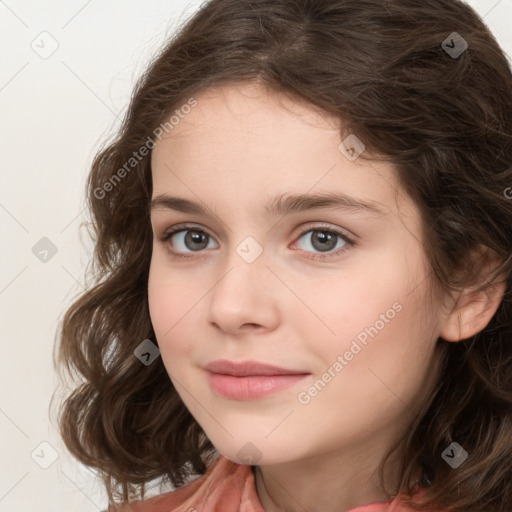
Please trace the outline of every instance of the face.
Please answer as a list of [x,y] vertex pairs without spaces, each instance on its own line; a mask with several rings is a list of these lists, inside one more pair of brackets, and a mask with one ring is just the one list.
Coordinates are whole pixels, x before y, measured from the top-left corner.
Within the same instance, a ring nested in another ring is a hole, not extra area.
[[[149,280],[149,304],[151,318],[164,365],[177,392],[217,449],[231,460],[271,464],[343,451],[362,458],[378,452],[414,417],[413,408],[423,400],[435,382],[439,315],[428,302],[430,275],[421,246],[420,217],[417,209],[398,184],[392,166],[357,158],[358,147],[343,141],[337,121],[312,107],[269,92],[255,84],[213,89],[196,97],[197,103],[167,137],[157,142],[152,154],[153,202],[151,217],[154,238]],[[250,370],[251,377],[212,375],[204,366],[219,359],[237,362],[255,361],[294,371],[295,376],[262,377],[259,370]],[[290,201],[294,195],[320,196],[344,195],[345,202]],[[350,205],[350,201],[373,205],[373,209]]]

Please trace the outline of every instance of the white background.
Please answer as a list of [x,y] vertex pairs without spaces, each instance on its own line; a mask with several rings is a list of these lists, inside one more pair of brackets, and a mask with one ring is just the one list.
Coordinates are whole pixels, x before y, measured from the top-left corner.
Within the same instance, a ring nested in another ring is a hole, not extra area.
[[[134,84],[150,57],[199,6],[203,1],[169,0],[124,1],[74,0],[70,1],[0,0],[0,220],[3,244],[0,271],[1,342],[0,373],[0,512],[49,511],[95,512],[107,508],[105,494],[98,480],[67,453],[48,410],[50,398],[58,383],[52,364],[52,352],[58,320],[72,300],[84,287],[84,270],[91,253],[91,245],[81,225],[85,218],[85,179],[96,150],[103,139],[114,132],[125,112]],[[484,19],[507,54],[512,55],[512,0],[473,0],[468,2]],[[49,237],[58,252],[44,264],[33,254],[32,248],[42,237]],[[38,45],[47,49],[58,43],[57,51],[44,60],[31,47]],[[38,465],[51,462],[53,450],[58,457],[46,470]]]

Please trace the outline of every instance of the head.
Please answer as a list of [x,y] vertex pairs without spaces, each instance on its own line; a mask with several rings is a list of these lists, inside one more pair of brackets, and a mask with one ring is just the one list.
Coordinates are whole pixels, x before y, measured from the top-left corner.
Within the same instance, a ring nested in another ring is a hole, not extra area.
[[[386,445],[381,467],[392,461],[400,478],[391,492],[410,493],[418,480],[429,489],[430,502],[439,507],[454,504],[477,512],[478,501],[510,500],[511,421],[511,309],[512,177],[512,75],[505,56],[479,17],[464,4],[451,0],[386,2],[341,0],[323,1],[214,0],[204,5],[152,62],[138,84],[120,134],[94,160],[87,186],[96,238],[94,284],[66,313],[61,330],[60,359],[83,375],[87,382],[66,400],[61,419],[63,437],[73,454],[122,485],[123,498],[128,498],[130,487],[163,476],[180,486],[191,471],[201,473],[216,451],[242,463],[249,454],[254,464],[277,464],[330,452],[341,453],[347,444],[366,446],[372,438],[377,451]],[[309,374],[289,390],[254,401],[231,401],[212,392],[203,366],[216,359],[257,360]],[[298,194],[339,194],[374,206],[365,209],[325,202],[314,209],[282,210]],[[455,469],[441,455],[455,441],[471,456]],[[455,29],[469,45],[455,58],[442,43]],[[146,365],[135,354],[147,339],[159,348],[161,354]],[[492,464],[497,469],[482,483],[483,468]],[[204,212],[193,212],[183,200],[195,202]]]

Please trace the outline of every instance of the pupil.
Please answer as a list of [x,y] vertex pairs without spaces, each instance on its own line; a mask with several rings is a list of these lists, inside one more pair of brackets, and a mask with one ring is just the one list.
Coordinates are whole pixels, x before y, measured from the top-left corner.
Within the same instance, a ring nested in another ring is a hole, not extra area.
[[[191,241],[193,244],[201,244],[201,239],[203,238],[207,238],[202,233],[190,231],[190,232],[186,235],[187,241]],[[203,248],[205,247],[199,247],[199,249]],[[205,245],[203,240],[203,246]]]
[[[320,243],[320,247],[315,247],[318,249],[322,251],[326,251],[331,249],[333,248],[335,244],[333,246],[332,242],[334,238],[333,234],[326,232],[318,232],[313,238],[313,245],[315,245],[314,241],[319,241]],[[328,243],[331,242],[330,244]]]

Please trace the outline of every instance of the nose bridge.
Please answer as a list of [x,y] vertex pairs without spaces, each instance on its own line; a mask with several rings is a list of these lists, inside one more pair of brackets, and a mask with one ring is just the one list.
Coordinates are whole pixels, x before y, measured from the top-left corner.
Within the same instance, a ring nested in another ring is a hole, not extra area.
[[241,300],[245,297],[250,297],[254,292],[258,293],[265,288],[258,286],[266,281],[270,273],[266,267],[266,254],[264,257],[263,247],[253,239],[251,240],[245,240],[230,250],[230,251],[224,262],[222,277],[215,287],[219,292],[226,293],[244,294],[237,300]]
[[273,303],[270,297],[273,288],[268,280],[274,277],[267,267],[267,259],[262,246],[254,239],[245,239],[231,250],[222,263],[222,270],[210,296],[209,315],[209,320],[226,330],[236,329],[246,323],[264,325],[271,322]]

